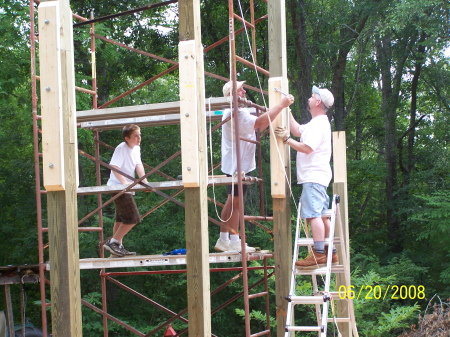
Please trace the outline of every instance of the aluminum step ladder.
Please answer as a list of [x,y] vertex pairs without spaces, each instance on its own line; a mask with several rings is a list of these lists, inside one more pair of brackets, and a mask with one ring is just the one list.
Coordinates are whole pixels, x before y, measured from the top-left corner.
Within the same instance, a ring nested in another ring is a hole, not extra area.
[[[288,300],[287,315],[285,331],[285,337],[290,337],[295,336],[295,332],[312,332],[317,331],[319,337],[327,337],[327,323],[346,323],[350,323],[351,327],[349,333],[349,337],[359,337],[355,320],[353,304],[353,300],[350,298],[341,299],[338,292],[330,292],[330,286],[332,274],[342,273],[344,276],[344,285],[348,290],[350,286],[350,270],[347,258],[346,246],[342,235],[343,231],[339,205],[340,199],[338,195],[334,195],[331,209],[323,213],[322,216],[330,216],[331,220],[329,238],[324,239],[327,246],[328,244],[327,261],[326,266],[313,269],[298,269],[295,265],[299,252],[299,247],[306,246],[310,252],[314,243],[306,228],[305,223],[300,214],[301,205],[299,204],[298,210],[292,266],[291,282],[289,294],[286,298]],[[295,305],[314,305],[316,313],[317,322],[317,326],[301,326],[295,324],[294,309]],[[308,296],[296,294],[297,277],[301,275],[310,275],[312,278],[312,284],[313,294]],[[347,305],[348,317],[337,317],[333,314],[330,318],[329,313],[330,308],[334,314],[333,305],[336,300],[345,301]],[[337,243],[340,247],[341,254],[339,263],[344,263],[340,265],[332,265],[332,257],[333,249]],[[317,278],[319,276],[324,280],[324,284],[319,291]],[[339,237],[335,237],[335,230],[337,224]],[[302,228],[304,227],[305,237],[301,237]],[[338,330],[338,336],[341,337],[341,333]]]

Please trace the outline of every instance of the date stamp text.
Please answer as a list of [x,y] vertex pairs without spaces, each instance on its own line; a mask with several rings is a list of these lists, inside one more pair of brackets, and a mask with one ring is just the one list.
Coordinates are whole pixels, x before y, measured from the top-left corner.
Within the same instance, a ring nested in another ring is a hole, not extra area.
[[338,291],[339,299],[352,299],[381,300],[390,299],[394,300],[417,299],[425,299],[425,287],[422,285],[414,286],[416,285],[362,285],[358,288],[352,285],[348,286],[340,285]]

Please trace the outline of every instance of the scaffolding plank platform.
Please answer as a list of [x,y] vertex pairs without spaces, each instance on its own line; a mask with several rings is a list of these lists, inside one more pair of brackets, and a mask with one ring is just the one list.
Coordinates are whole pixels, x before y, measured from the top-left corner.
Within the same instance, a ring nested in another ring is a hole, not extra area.
[[[175,102],[171,102],[119,107],[112,108],[96,109],[77,112],[77,122],[83,128],[95,130],[101,130],[118,129],[128,124],[136,124],[142,127],[150,126],[173,125],[180,124],[180,101]],[[206,99],[205,109],[207,110],[205,114],[207,121],[221,121],[224,109],[230,108],[230,103],[223,97],[216,98]],[[256,114],[256,109],[250,106],[249,110],[251,114]]]
[[[107,258],[94,258],[80,259],[79,261],[80,269],[90,269],[113,268],[142,267],[164,266],[173,265],[186,265],[186,255],[164,255],[143,255],[127,257]],[[229,251],[231,252],[213,253],[209,253],[209,263],[221,263],[238,262],[242,261],[242,253]],[[262,260],[265,258],[272,258],[274,254],[266,251],[259,252],[249,253],[249,260]],[[46,269],[50,270],[51,266],[51,262],[46,262]]]
[[[81,111],[77,111],[77,122],[97,121],[124,118],[148,116],[154,116],[176,114],[180,114],[180,102],[178,101],[172,102],[157,103],[129,106],[117,107],[98,109],[94,109]],[[225,97],[216,97],[216,98],[205,99],[205,106],[207,110],[222,110],[230,107],[230,104]]]
[[[106,194],[115,193],[122,191],[128,187],[128,185],[117,185],[111,186],[103,185],[101,186],[80,187],[76,190],[78,195],[100,194],[102,193]],[[148,185],[155,189],[159,190],[172,189],[176,189],[183,188],[183,184],[182,180],[172,180],[174,181],[153,182],[149,182]],[[208,177],[208,186],[217,185],[230,185],[233,181],[233,177]],[[138,184],[130,189],[130,191],[144,191],[148,190],[148,188]],[[249,184],[258,180],[252,176],[251,180],[243,180],[242,184]],[[238,183],[235,177],[234,179],[234,183]]]

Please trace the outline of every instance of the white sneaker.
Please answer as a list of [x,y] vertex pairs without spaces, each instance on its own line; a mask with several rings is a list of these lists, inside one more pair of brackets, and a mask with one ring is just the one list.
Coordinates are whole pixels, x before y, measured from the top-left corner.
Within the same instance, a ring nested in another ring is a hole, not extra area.
[[228,240],[224,241],[219,238],[214,248],[217,251],[225,252],[230,250],[230,240]]
[[[235,251],[241,252],[242,249],[241,244],[241,240],[237,241],[232,243],[230,243],[229,248],[230,250]],[[256,251],[257,250],[253,247],[248,246],[246,242],[246,251],[247,253],[251,253]]]

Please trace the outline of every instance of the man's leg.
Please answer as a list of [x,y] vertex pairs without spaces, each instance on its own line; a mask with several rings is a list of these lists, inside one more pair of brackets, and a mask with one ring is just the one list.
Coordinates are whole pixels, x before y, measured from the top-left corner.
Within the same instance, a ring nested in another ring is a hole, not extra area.
[[221,214],[221,218],[223,222],[220,228],[220,236],[214,248],[218,251],[226,251],[230,250],[230,234],[234,235],[238,234],[239,212],[239,198],[230,194],[229,193],[226,202],[222,210]]
[[323,254],[324,252],[324,243],[326,232],[325,225],[322,218],[311,218],[307,220],[311,223],[311,227],[314,243],[314,248],[316,252]]
[[240,214],[239,205],[239,197],[228,194],[227,200],[222,210],[221,215],[222,220],[224,221],[221,227],[220,232],[227,232],[231,234],[239,234],[238,228],[239,222],[239,212]]

